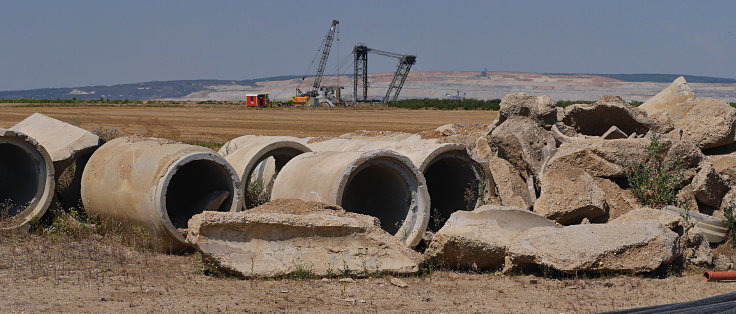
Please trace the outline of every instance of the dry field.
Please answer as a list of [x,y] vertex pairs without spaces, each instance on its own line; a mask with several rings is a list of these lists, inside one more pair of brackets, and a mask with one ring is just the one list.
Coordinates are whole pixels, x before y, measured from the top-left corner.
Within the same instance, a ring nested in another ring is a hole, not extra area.
[[489,124],[496,118],[496,112],[488,111],[470,111],[408,110],[383,108],[375,109],[278,108],[252,109],[230,105],[210,106],[187,105],[160,107],[129,106],[117,107],[89,106],[13,106],[0,104],[0,128],[7,128],[36,112],[42,113],[54,118],[91,130],[99,126],[119,129],[123,135],[137,134],[190,142],[197,141],[223,143],[235,137],[243,135],[288,135],[301,137],[312,136],[334,136],[357,130],[381,130],[411,132],[427,131],[447,123],[476,123]]
[[401,279],[409,286],[402,288],[392,285],[389,277],[365,278],[348,282],[338,279],[315,279],[243,280],[202,275],[197,254],[169,255],[131,248],[114,239],[92,235],[76,236],[64,235],[35,235],[20,237],[0,237],[0,307],[3,312],[208,312],[401,312],[486,313],[490,312],[551,313],[583,313],[692,300],[734,291],[736,283],[706,283],[698,271],[691,270],[681,275],[658,279],[629,276],[613,276],[590,279],[577,278],[555,279],[530,276],[501,276],[494,273],[473,274],[441,271]]
[[[387,277],[357,279],[351,283],[337,279],[317,280],[313,279],[245,280],[204,275],[197,254],[169,255],[133,248],[118,237],[105,237],[86,233],[68,235],[52,234],[21,236],[0,236],[0,307],[3,312],[367,312],[555,312],[592,312],[692,300],[734,291],[736,283],[705,283],[699,270],[692,269],[665,279],[647,278],[639,276],[608,276],[590,279],[580,278],[555,279],[530,276],[501,276],[494,273],[460,273],[441,271],[403,278],[409,287],[403,288],[392,285]],[[385,109],[268,109],[258,110],[230,107],[199,107],[189,106],[167,107],[17,107],[0,105],[0,127],[8,127],[36,111],[90,129],[100,126],[120,129],[123,134],[140,134],[189,141],[208,141],[223,142],[240,135],[255,134],[309,136],[336,135],[360,129],[415,132],[428,130],[447,123],[490,123],[495,117],[495,112],[477,111],[416,111]]]

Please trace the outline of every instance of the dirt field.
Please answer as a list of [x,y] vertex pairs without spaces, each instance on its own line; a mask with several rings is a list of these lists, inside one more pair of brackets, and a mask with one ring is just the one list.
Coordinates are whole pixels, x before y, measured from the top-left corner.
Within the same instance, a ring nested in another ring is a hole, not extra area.
[[[473,274],[442,271],[402,279],[409,287],[401,288],[390,284],[388,277],[359,279],[347,283],[338,279],[320,280],[243,280],[213,277],[203,274],[196,254],[170,255],[135,249],[117,239],[86,234],[80,236],[58,235],[0,236],[0,309],[4,312],[376,312],[502,312],[551,313],[592,312],[692,300],[734,291],[736,283],[705,283],[699,270],[688,270],[684,274],[658,279],[635,276],[613,276],[591,279],[553,279],[530,276],[502,276],[492,273]],[[489,123],[496,117],[494,112],[470,111],[347,110],[343,109],[327,110],[279,109],[255,110],[227,107],[198,108],[194,107],[151,108],[139,107],[16,107],[0,106],[0,127],[8,127],[36,111],[91,129],[100,126],[119,129],[126,134],[136,133],[190,141],[194,140],[223,142],[243,134],[265,134],[307,136],[336,135],[360,129],[417,132],[431,129],[447,123]]]
[[352,282],[329,279],[244,280],[212,277],[203,274],[196,254],[178,256],[135,250],[116,241],[95,236],[72,237],[57,235],[0,238],[0,306],[3,312],[209,312],[434,312],[466,312],[583,313],[691,300],[734,291],[736,283],[706,283],[697,271],[662,279],[621,276],[592,279],[549,279],[531,276],[502,276],[491,273],[474,274],[443,271],[412,277],[401,278],[409,287],[400,288],[389,283],[389,277],[358,279]]
[[357,130],[381,130],[411,132],[427,131],[448,123],[478,123],[489,124],[496,118],[496,112],[488,111],[461,111],[378,109],[324,109],[286,108],[250,109],[228,105],[204,107],[200,106],[162,107],[104,107],[100,106],[50,107],[27,106],[23,107],[4,105],[0,104],[0,128],[7,128],[22,120],[31,114],[38,112],[91,130],[99,126],[119,129],[123,135],[136,134],[186,141],[202,141],[223,143],[233,138],[243,135],[288,135],[301,137],[338,135]]

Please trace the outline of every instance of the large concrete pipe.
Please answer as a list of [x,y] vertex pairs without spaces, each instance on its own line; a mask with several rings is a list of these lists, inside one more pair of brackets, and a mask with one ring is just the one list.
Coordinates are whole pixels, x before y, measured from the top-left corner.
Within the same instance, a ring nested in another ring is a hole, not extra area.
[[206,210],[221,211],[239,211],[241,201],[240,182],[234,169],[219,155],[207,148],[154,138],[132,137],[114,139],[100,147],[89,160],[82,176],[82,199],[86,210],[89,214],[121,221],[126,228],[143,227],[149,232],[154,247],[163,251],[177,252],[187,247],[183,232],[191,217]]
[[368,151],[378,149],[385,149],[395,151],[408,157],[413,163],[424,175],[431,200],[432,208],[432,218],[429,225],[430,230],[435,231],[439,230],[452,213],[458,210],[473,210],[478,204],[481,196],[495,190],[494,184],[484,167],[470,157],[465,146],[460,144],[450,143],[441,144],[424,141],[404,141],[400,142],[373,140],[341,139],[331,139],[325,141],[307,144],[314,151]]
[[32,138],[22,133],[8,130],[0,129],[0,216],[0,230],[7,231],[27,231],[33,219],[39,219],[45,214],[53,199],[55,184],[54,178],[55,172],[51,158],[45,149]]
[[81,198],[80,194],[81,176],[87,161],[91,155],[99,146],[103,142],[98,135],[73,125],[60,121],[38,113],[34,114],[13,126],[11,130],[21,132],[31,137],[44,147],[53,161],[56,177],[56,199],[61,207],[66,209],[80,206]]
[[223,156],[233,167],[241,180],[244,208],[251,208],[259,205],[260,194],[265,195],[265,201],[269,198],[275,177],[288,162],[298,155],[312,151],[306,146],[297,142],[298,138],[282,136],[257,136],[247,135],[231,140],[222,147],[218,153]]
[[317,201],[341,206],[347,211],[374,216],[378,218],[383,229],[404,241],[409,246],[417,245],[425,231],[429,220],[429,207],[430,203],[425,180],[419,171],[408,158],[388,150],[377,150],[368,152],[316,152],[302,154],[291,160],[276,178],[272,192],[271,199],[299,199],[307,201]]

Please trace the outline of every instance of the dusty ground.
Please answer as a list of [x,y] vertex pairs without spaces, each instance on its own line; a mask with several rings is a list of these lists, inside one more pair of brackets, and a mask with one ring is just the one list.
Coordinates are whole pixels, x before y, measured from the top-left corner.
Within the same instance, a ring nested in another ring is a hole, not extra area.
[[20,107],[0,104],[0,128],[7,128],[22,120],[34,112],[38,112],[91,130],[99,126],[118,129],[124,134],[138,134],[192,142],[197,141],[223,143],[238,136],[251,134],[260,135],[325,136],[339,135],[361,129],[412,132],[429,131],[441,125],[451,123],[478,123],[489,124],[496,118],[496,112],[488,111],[461,111],[378,109],[339,109],[285,108],[251,109],[229,105],[211,106],[207,107],[186,105],[171,107],[144,107],[140,106],[110,107],[93,106],[55,107],[28,106]]
[[736,283],[705,283],[697,271],[662,279],[621,276],[592,279],[549,279],[531,276],[500,276],[492,273],[475,274],[440,271],[419,276],[401,278],[409,287],[400,288],[389,283],[390,277],[357,279],[353,282],[343,282],[338,279],[321,280],[317,279],[245,280],[212,277],[203,274],[196,254],[176,256],[137,250],[113,240],[91,236],[73,237],[57,235],[34,236],[20,238],[4,236],[0,240],[0,307],[5,312],[211,312],[432,312],[503,312],[550,313],[591,312],[684,301],[730,292],[736,289]]

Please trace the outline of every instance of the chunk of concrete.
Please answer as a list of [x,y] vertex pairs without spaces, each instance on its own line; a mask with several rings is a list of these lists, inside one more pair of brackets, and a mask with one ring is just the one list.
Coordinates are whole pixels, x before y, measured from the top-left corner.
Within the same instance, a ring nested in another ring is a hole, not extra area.
[[45,148],[48,152],[53,161],[58,176],[80,156],[91,154],[101,143],[101,139],[96,135],[88,131],[70,124],[49,117],[39,113],[35,113],[14,126],[10,130],[21,132],[33,138]]
[[566,107],[561,114],[561,121],[567,125],[572,126],[579,133],[592,136],[603,136],[611,127],[615,126],[624,134],[621,138],[626,138],[625,134],[637,133],[642,134],[646,133],[651,130],[658,132],[665,132],[671,130],[672,126],[662,126],[657,122],[648,117],[644,111],[628,104],[621,98],[617,96],[604,96],[595,103],[591,104],[576,104]]
[[696,96],[688,85],[684,77],[680,76],[674,82],[638,107],[645,111],[648,115],[652,115],[660,113],[666,113],[671,116],[676,117],[680,114],[677,112],[684,108],[680,105],[696,98]]
[[497,152],[499,157],[507,160],[519,170],[523,177],[533,176],[538,178],[542,171],[543,166],[546,162],[556,151],[556,141],[550,132],[541,127],[532,119],[525,117],[513,117],[505,121],[493,130],[489,137],[489,144],[493,150]]
[[499,105],[500,108],[497,119],[492,124],[492,129],[503,123],[508,119],[516,117],[526,117],[531,119],[541,126],[550,126],[556,122],[557,118],[557,110],[555,101],[547,96],[534,96],[528,95],[522,92],[517,92],[505,95]]
[[603,191],[606,202],[609,208],[609,219],[614,219],[641,206],[633,195],[633,194],[630,190],[624,189],[611,180],[603,178],[594,178],[596,185]]
[[592,176],[587,173],[582,169],[566,164],[558,164],[548,168],[541,180],[541,194],[534,204],[534,211],[539,214],[564,225],[577,224],[586,218],[591,221],[607,220],[609,212],[609,206],[606,200],[606,194],[598,185]]
[[491,269],[503,266],[508,246],[516,235],[523,231],[537,227],[560,227],[556,223],[529,211],[517,208],[489,205],[477,208],[473,211],[460,211],[453,213],[443,228],[436,233],[429,247],[425,253],[428,262],[447,267],[467,269]]
[[691,185],[696,199],[700,202],[708,206],[715,208],[720,208],[723,199],[725,195],[729,190],[729,187],[727,183],[716,170],[710,162],[704,162],[697,174],[693,179]]
[[642,222],[631,224],[591,224],[577,225],[560,228],[533,228],[521,233],[512,241],[504,269],[505,273],[541,267],[548,268],[564,273],[571,274],[580,272],[617,273],[640,273],[652,271],[675,260],[677,247],[678,234],[654,222]]
[[535,198],[530,193],[525,182],[519,173],[517,169],[512,166],[508,161],[497,157],[493,157],[489,159],[490,171],[496,184],[497,192],[502,205],[530,210],[534,204]]
[[338,207],[315,202],[305,202],[294,200],[277,200],[244,212],[206,212],[196,215],[190,220],[187,241],[196,247],[208,267],[246,278],[291,276],[295,274],[316,276],[355,275],[363,276],[379,273],[414,274],[418,272],[421,255],[408,248],[403,242],[382,230],[377,219],[373,217],[347,212]]
[[611,126],[608,131],[607,131],[602,135],[601,136],[602,139],[621,139],[630,137],[628,136],[616,126]]
[[680,119],[673,119],[675,131],[670,136],[675,137],[680,134],[678,130],[682,130],[681,136],[681,140],[693,142],[701,149],[708,149],[728,145],[736,142],[734,135],[736,132],[736,109],[732,107],[723,99],[709,98],[699,98],[688,102],[691,106]]

